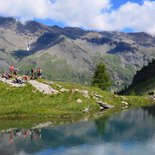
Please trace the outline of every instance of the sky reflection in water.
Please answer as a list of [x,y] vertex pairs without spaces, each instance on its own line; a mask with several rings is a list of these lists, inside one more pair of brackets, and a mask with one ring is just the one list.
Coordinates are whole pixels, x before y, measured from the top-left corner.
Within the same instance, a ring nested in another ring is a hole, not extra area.
[[37,130],[15,130],[8,132],[1,132],[0,137],[0,155],[83,155],[87,154],[92,155],[104,155],[102,154],[111,155],[119,155],[123,154],[128,155],[155,155],[155,107],[150,108],[141,108],[133,110],[124,111],[118,114],[113,115],[110,117],[105,118],[101,118],[95,121],[81,122],[68,125],[60,126],[52,128],[48,128]]

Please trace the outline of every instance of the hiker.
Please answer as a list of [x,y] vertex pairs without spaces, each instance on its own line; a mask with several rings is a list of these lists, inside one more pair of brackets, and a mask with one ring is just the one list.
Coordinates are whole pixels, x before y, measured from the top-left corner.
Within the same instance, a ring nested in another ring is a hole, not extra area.
[[7,76],[6,72],[2,72],[2,74],[1,78],[6,78],[7,80]]
[[7,75],[7,79],[9,79],[13,78],[12,74],[8,73],[6,73]]
[[19,69],[18,68],[14,68],[13,73],[14,75],[18,75]]
[[8,79],[12,78],[12,75],[6,72],[2,72],[2,76],[0,77]]
[[26,82],[28,81],[29,77],[27,75],[23,75],[22,79]]
[[9,68],[9,70],[13,75],[14,70],[14,66],[12,64]]
[[40,78],[42,77],[42,70],[43,69],[39,68],[37,70],[37,77]]
[[35,78],[34,74],[35,75],[34,69],[31,69],[30,73],[31,75],[30,79],[32,80],[36,79]]

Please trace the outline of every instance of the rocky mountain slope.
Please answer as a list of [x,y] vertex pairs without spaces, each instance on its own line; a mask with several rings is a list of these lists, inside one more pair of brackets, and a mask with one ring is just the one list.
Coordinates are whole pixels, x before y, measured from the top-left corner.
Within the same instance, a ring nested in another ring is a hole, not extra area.
[[[135,76],[134,76],[132,84],[121,92],[119,93],[122,94],[139,94],[137,95],[149,94],[152,90],[152,94],[155,89],[155,60],[154,60],[148,64],[149,65],[143,67],[139,72],[138,70]],[[153,93],[152,95],[154,95]]]
[[105,62],[112,78],[117,89],[121,88],[126,85],[130,84],[135,73],[150,61],[155,55],[155,37],[142,32],[143,33],[132,33],[110,32],[105,32],[85,31],[81,29],[77,28],[72,28],[68,27],[62,28],[55,26],[47,26],[34,21],[28,21],[23,25],[18,21],[12,18],[6,18],[0,17],[0,69],[3,70],[7,69],[10,64],[14,64],[25,73],[29,71],[33,67],[35,68],[40,67],[44,70],[45,76],[53,80],[71,81],[85,83],[89,83],[95,68],[96,64],[101,60]]

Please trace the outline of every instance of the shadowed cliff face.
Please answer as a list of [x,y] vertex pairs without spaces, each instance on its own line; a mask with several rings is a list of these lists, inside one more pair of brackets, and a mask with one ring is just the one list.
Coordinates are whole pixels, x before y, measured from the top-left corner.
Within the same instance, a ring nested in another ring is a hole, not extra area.
[[129,94],[133,93],[141,95],[145,93],[148,93],[150,91],[154,91],[155,87],[155,60],[154,60],[148,64],[149,65],[143,67],[141,70],[137,71],[137,72],[134,77],[133,80],[132,84],[127,87],[129,88],[127,88],[121,92],[119,93],[124,94]]
[[[110,32],[105,32],[85,31],[81,29],[72,27],[74,28],[67,27],[63,28],[56,26],[47,26],[34,21],[29,21],[24,24],[22,24],[18,21],[12,18],[6,18],[0,17],[0,57],[2,61],[0,61],[0,65],[2,65],[2,69],[7,69],[9,64],[15,64],[21,69],[26,71],[30,68],[39,66],[45,69],[47,76],[52,79],[57,80],[68,80],[79,82],[85,82],[89,83],[92,75],[94,71],[95,66],[100,60],[104,60],[109,70],[115,86],[121,88],[125,85],[130,84],[132,80],[134,74],[145,65],[147,65],[149,60],[155,55],[155,38],[145,33],[132,33]],[[58,73],[62,72],[62,75],[57,74],[55,77],[53,73],[55,69]],[[27,45],[29,45],[29,51],[27,51]],[[31,66],[35,62],[36,66]],[[63,68],[67,65],[66,69]]]
[[149,63],[148,66],[144,66],[140,71],[137,71],[136,75],[134,77],[133,81],[133,85],[135,85],[139,83],[141,83],[145,81],[151,79],[149,78],[155,77],[155,60],[152,61],[154,62]]

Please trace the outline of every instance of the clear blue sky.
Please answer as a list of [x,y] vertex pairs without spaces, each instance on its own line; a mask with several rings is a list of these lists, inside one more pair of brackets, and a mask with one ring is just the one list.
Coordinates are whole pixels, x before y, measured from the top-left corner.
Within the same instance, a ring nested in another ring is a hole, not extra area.
[[111,0],[111,1],[113,5],[114,10],[115,9],[120,7],[122,5],[128,2],[136,3],[141,4],[143,3],[143,0]]

